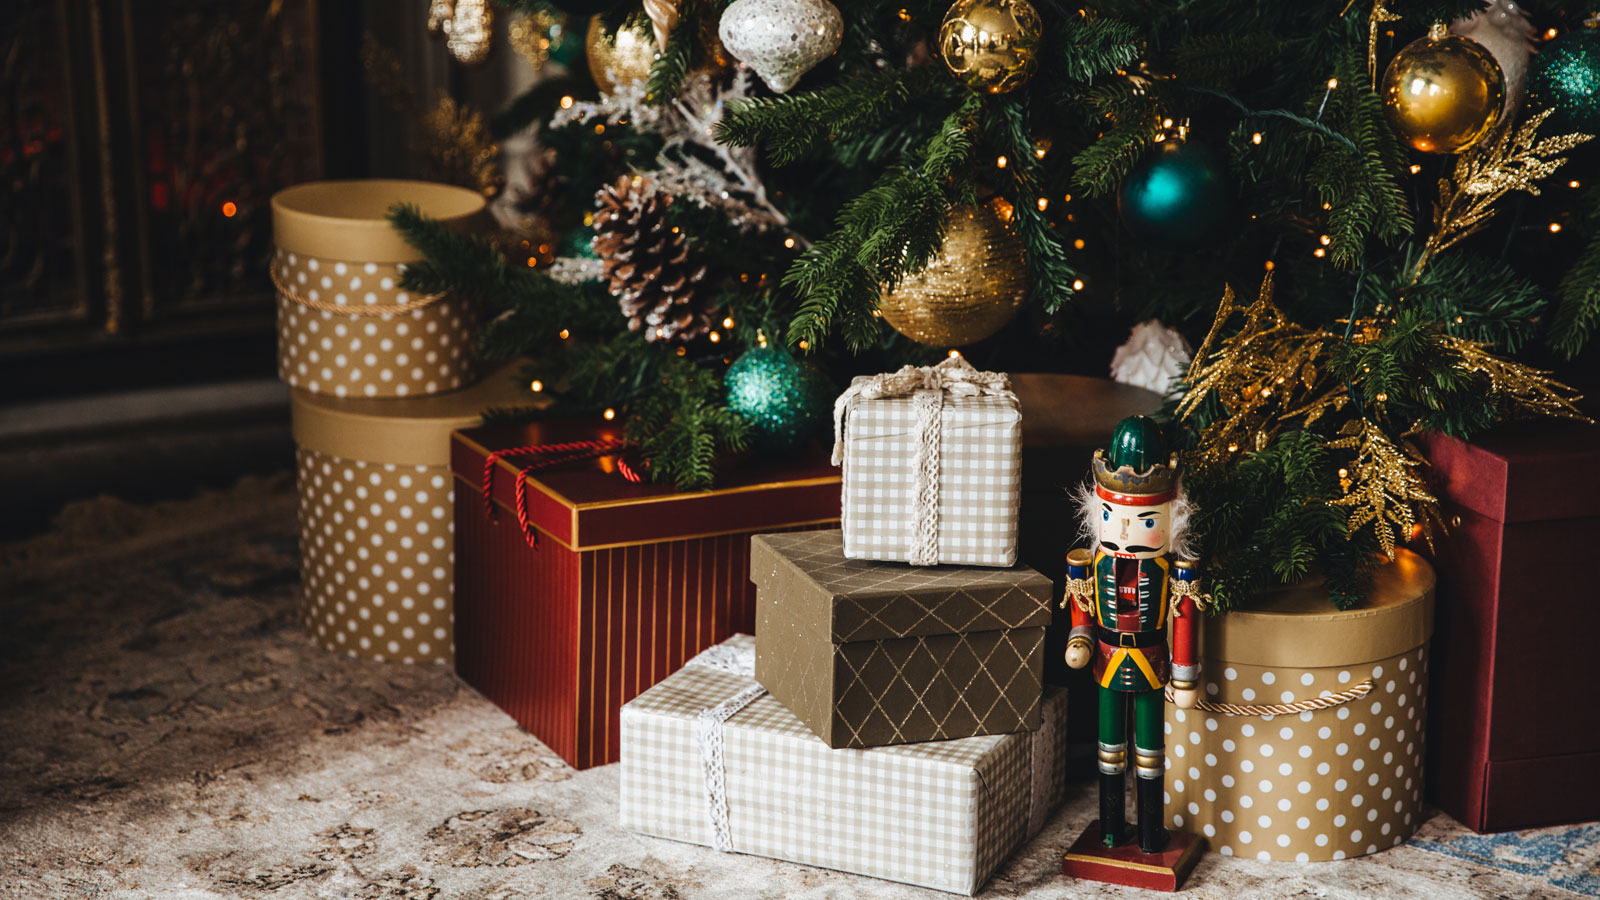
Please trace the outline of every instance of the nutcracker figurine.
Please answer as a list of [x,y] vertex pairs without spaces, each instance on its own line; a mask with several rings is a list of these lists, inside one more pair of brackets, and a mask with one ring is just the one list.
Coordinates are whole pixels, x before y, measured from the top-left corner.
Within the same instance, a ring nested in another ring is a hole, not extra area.
[[[1124,811],[1124,780],[1128,756],[1128,710],[1132,706],[1138,849],[1145,855],[1167,851],[1170,836],[1163,826],[1165,689],[1170,685],[1178,708],[1192,708],[1197,701],[1197,573],[1192,563],[1180,559],[1189,506],[1181,495],[1177,457],[1168,455],[1157,422],[1136,415],[1123,420],[1115,429],[1109,453],[1097,450],[1093,462],[1094,485],[1080,495],[1085,536],[1097,541],[1095,553],[1080,549],[1069,552],[1066,603],[1071,606],[1072,627],[1066,651],[1067,666],[1076,669],[1090,665],[1099,689],[1100,842],[1109,849],[1129,842]],[[1167,635],[1168,621],[1173,625],[1170,656]]]

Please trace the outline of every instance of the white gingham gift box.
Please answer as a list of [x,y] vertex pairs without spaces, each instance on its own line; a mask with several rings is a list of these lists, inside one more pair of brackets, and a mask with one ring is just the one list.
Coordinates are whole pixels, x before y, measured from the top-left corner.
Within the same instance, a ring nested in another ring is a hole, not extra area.
[[[778,701],[764,693],[743,667],[753,665],[754,638],[739,634],[710,650],[623,707],[621,715],[621,825],[636,832],[875,877],[966,895],[976,894],[995,869],[1042,826],[1063,795],[1065,691],[1047,691],[1040,731],[863,749],[830,749]],[[709,722],[719,709],[736,709],[720,726]]]
[[1016,564],[1021,472],[1021,417],[1019,405],[1004,373],[979,372],[957,355],[933,367],[905,367],[897,372],[857,378],[835,404],[834,464],[842,464],[842,526],[846,558],[907,562],[917,565],[948,564],[1008,567]]

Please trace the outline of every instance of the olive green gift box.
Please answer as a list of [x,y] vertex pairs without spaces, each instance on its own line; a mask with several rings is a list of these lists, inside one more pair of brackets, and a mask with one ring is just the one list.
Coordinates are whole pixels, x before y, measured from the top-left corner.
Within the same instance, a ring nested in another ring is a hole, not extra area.
[[1049,580],[1029,567],[915,567],[899,563],[845,559],[840,529],[800,533],[759,535],[751,539],[751,576],[757,587],[756,680],[832,748],[856,748],[1028,731],[1039,728],[1044,635],[1051,618]]

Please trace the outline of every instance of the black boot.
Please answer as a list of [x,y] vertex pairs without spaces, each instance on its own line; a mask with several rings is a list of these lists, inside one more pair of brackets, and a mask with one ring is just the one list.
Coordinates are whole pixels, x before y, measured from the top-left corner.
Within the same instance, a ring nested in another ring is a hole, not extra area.
[[1125,819],[1125,796],[1124,773],[1120,772],[1114,774],[1102,772],[1100,776],[1100,822],[1103,845],[1109,848],[1115,847],[1123,841],[1126,826]]
[[1137,781],[1137,806],[1139,841],[1141,851],[1145,853],[1156,853],[1166,848],[1170,835],[1162,823],[1164,814],[1163,789],[1163,780],[1139,777]]

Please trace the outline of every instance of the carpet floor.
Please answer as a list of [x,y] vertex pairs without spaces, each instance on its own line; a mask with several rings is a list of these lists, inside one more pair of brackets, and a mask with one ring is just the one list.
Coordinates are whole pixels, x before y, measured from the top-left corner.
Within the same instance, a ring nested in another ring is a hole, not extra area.
[[[366,900],[589,898],[616,900],[935,898],[947,894],[630,834],[617,827],[617,766],[576,773],[447,670],[337,658],[314,647],[300,634],[293,483],[278,477],[246,480],[227,492],[146,507],[100,499],[68,508],[52,533],[0,549],[0,846],[0,898],[362,898]],[[1183,895],[1208,900],[1271,898],[1564,898],[1600,895],[1600,824],[1478,836],[1436,813],[1413,839],[1391,850],[1344,862],[1295,864],[1206,856]],[[1141,897],[1137,890],[1063,880],[1057,873],[1060,853],[1093,816],[1093,787],[1085,782],[1039,836],[999,870],[982,897]]]

